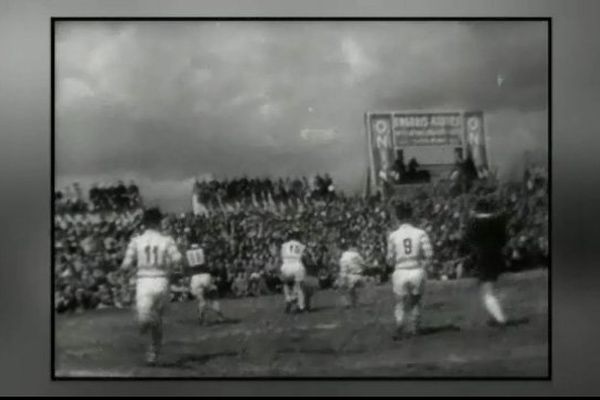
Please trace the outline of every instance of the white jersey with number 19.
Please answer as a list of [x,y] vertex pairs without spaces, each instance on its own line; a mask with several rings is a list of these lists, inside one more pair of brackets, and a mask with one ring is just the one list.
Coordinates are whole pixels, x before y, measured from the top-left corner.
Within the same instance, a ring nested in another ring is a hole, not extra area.
[[204,265],[204,252],[202,248],[196,247],[191,249],[186,252],[186,256],[188,263],[189,267],[195,267]]
[[283,244],[281,248],[282,265],[281,270],[283,280],[288,281],[303,282],[305,278],[305,268],[302,262],[302,258],[305,247],[302,243],[292,240]]
[[284,265],[286,263],[301,263],[302,256],[305,248],[303,244],[295,240],[291,240],[283,244],[281,250],[281,254]]

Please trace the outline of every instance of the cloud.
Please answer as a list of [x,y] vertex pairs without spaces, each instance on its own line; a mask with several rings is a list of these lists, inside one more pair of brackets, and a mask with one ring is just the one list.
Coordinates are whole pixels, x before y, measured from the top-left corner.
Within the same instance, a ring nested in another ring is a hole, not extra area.
[[337,138],[338,132],[334,129],[304,129],[299,133],[303,139],[307,141],[319,143],[328,143]]
[[370,58],[362,47],[352,38],[344,38],[341,43],[342,51],[345,60],[349,67],[349,70],[346,76],[345,81],[346,83],[351,85],[371,76],[376,72],[376,64]]
[[[184,193],[183,183],[195,174],[213,173],[217,176],[250,175],[296,175],[330,171],[344,189],[354,190],[362,187],[367,160],[363,116],[366,111],[384,109],[476,108],[485,111],[496,159],[507,169],[515,154],[528,149],[544,153],[547,130],[547,33],[544,23],[512,22],[460,23],[448,22],[259,22],[179,22],[60,22],[57,28],[56,59],[57,116],[56,121],[56,171],[59,177],[91,181],[99,176],[134,176],[163,190],[166,204],[177,204],[170,193]],[[328,133],[335,126],[335,135],[302,134],[303,130]],[[502,85],[497,85],[498,75],[503,77]],[[518,149],[508,144],[522,143]],[[166,181],[181,188],[176,191]],[[141,187],[153,193],[158,189]]]

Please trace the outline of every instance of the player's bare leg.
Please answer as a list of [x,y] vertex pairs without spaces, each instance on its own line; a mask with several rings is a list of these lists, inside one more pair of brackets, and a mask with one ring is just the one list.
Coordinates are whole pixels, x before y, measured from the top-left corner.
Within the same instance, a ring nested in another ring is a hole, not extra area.
[[355,308],[357,308],[356,307],[358,303],[358,289],[356,284],[353,284],[350,288],[348,294],[350,307]]
[[422,296],[424,292],[424,279],[421,280],[411,285],[411,291],[408,297],[409,305],[410,308],[408,318],[410,323],[408,331],[408,334],[412,336],[418,335],[420,330],[420,326],[421,308]]
[[142,335],[150,334],[150,342],[146,354],[146,363],[150,365],[155,365],[159,354],[162,342],[162,317],[154,311],[152,316],[145,316],[140,319],[140,331]]
[[217,323],[221,323],[225,321],[226,319],[224,315],[221,310],[219,301],[211,297],[216,296],[216,294],[211,294],[210,296],[211,298],[209,299],[210,307],[209,307],[212,312],[216,315],[217,319]]
[[420,321],[421,295],[410,295],[409,298],[409,304],[410,302],[409,311],[407,317],[408,323],[409,321],[407,332],[410,335],[416,335],[419,333],[420,325]]
[[311,288],[306,288],[306,286],[303,290],[304,296],[305,309],[306,311],[310,311],[311,309],[311,302],[313,294],[313,289]]
[[481,291],[482,299],[484,306],[493,319],[494,322],[498,325],[502,325],[506,324],[506,318],[503,311],[499,301],[496,296],[494,292],[494,286],[492,282],[483,282],[481,285]]
[[352,308],[352,300],[351,289],[347,288],[343,288],[342,299],[342,303],[343,307],[347,309]]
[[199,322],[202,326],[206,321],[205,315],[206,307],[206,301],[204,297],[204,294],[200,294],[199,296],[198,294],[198,314]]
[[350,307],[350,301],[347,294],[346,289],[342,289],[344,290],[341,294],[340,300],[339,303],[341,307],[345,309],[349,309]]
[[144,336],[150,331],[151,325],[149,322],[145,322],[145,321],[143,322],[139,322],[139,331],[141,336]]
[[226,318],[222,312],[220,307],[220,303],[216,300],[212,302],[212,310],[217,314],[218,322],[223,322],[227,319]]
[[147,354],[146,361],[148,364],[152,365],[156,364],[160,351],[162,344],[163,333],[162,328],[162,322],[159,318],[159,320],[151,325],[151,337],[152,341]]
[[396,301],[394,312],[395,322],[395,332],[393,336],[393,340],[398,340],[402,339],[405,335],[404,330],[405,319],[405,315],[407,310],[407,302],[406,296],[395,295]]
[[336,290],[339,294],[339,303],[340,307],[345,308],[349,308],[350,306],[350,301],[349,296],[348,285],[346,280],[344,277],[340,277],[337,283]]
[[292,284],[289,282],[284,282],[283,288],[285,303],[285,313],[287,313],[291,312],[292,307],[294,299],[293,290]]
[[317,290],[318,284],[316,280],[309,284],[308,285],[306,281],[302,283],[304,296],[305,300],[305,310],[310,312],[312,309],[313,303],[313,299]]
[[304,288],[302,282],[295,282],[294,286],[294,290],[298,308],[299,313],[300,312],[304,312],[306,309],[305,295]]
[[153,305],[149,320],[150,324],[151,343],[148,351],[146,360],[149,365],[155,365],[160,354],[163,338],[163,323],[162,318],[166,303],[168,299],[166,295],[165,295],[157,301]]
[[144,339],[144,341],[147,340],[148,333],[150,337],[150,342],[146,351],[146,362],[151,365],[155,364],[158,354],[155,345],[154,347],[155,331],[155,322],[150,319],[149,317],[140,315],[139,318],[139,328],[140,334]]

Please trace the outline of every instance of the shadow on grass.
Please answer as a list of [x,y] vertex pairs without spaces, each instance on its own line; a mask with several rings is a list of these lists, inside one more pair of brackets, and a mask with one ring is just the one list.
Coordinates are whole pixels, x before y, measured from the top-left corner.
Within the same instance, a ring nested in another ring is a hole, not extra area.
[[173,361],[166,361],[158,362],[156,366],[166,368],[189,369],[194,369],[194,366],[189,364],[204,364],[214,359],[224,357],[235,357],[239,355],[239,352],[235,351],[225,351],[221,352],[207,354],[191,354],[183,356]]
[[447,303],[439,301],[440,302],[434,302],[426,305],[429,310],[439,310],[445,307]]
[[320,305],[322,306],[312,306],[310,310],[309,314],[322,311],[336,308],[335,306],[331,305],[324,306]]
[[461,330],[459,326],[452,324],[448,324],[444,325],[423,327],[419,330],[419,335],[428,335],[445,332],[456,332]]
[[508,327],[514,327],[522,325],[524,325],[530,322],[530,319],[526,317],[522,317],[522,318],[509,319],[506,323],[505,326]]
[[228,318],[222,321],[212,321],[207,324],[207,326],[214,326],[229,325],[233,325],[238,324],[243,321],[241,319],[233,318]]
[[177,322],[186,325],[194,325],[205,328],[207,327],[222,326],[229,325],[233,325],[241,323],[242,321],[241,319],[231,318],[226,319],[222,321],[212,320],[205,321],[201,324],[198,319],[192,319],[182,319]]
[[363,353],[365,349],[359,348],[345,348],[337,349],[332,347],[328,347],[308,348],[301,348],[285,347],[281,348],[276,351],[277,354],[311,354],[322,355],[347,354],[354,354]]

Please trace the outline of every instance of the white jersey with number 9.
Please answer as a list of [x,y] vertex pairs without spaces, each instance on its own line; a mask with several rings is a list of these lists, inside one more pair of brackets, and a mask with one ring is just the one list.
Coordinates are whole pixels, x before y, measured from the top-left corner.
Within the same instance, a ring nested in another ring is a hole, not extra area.
[[391,233],[388,239],[388,253],[387,257],[390,264],[394,265],[396,269],[423,267],[422,262],[432,258],[432,247],[428,236],[426,232],[409,224],[404,224],[395,231]]

